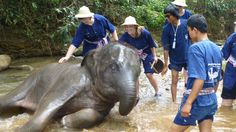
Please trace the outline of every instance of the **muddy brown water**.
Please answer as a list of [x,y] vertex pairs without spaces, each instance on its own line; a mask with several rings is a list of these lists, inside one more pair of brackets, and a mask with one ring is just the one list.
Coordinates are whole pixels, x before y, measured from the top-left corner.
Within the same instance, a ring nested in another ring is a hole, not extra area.
[[[168,130],[177,111],[181,100],[182,94],[184,91],[184,85],[183,78],[180,77],[178,88],[177,102],[172,104],[170,90],[165,90],[170,88],[171,78],[169,70],[163,78],[161,75],[154,75],[158,80],[160,91],[162,95],[159,97],[153,97],[154,91],[144,74],[145,73],[141,73],[140,80],[140,101],[128,116],[123,116],[119,115],[118,108],[118,104],[114,107],[106,119],[100,124],[92,128],[88,129],[79,130],[73,129],[63,128],[59,122],[54,122],[47,126],[45,132],[73,132],[77,131],[94,132],[156,132],[164,132]],[[217,93],[219,105],[219,109],[215,117],[213,125],[213,131],[218,132],[236,132],[236,103],[233,108],[228,109],[220,107],[221,101],[220,97],[222,86],[222,81]],[[19,70],[9,69],[0,73],[0,95],[4,95],[13,89],[23,81],[31,72],[24,70]],[[0,117],[0,131],[10,132],[26,123],[30,118],[31,115],[25,113],[7,117]],[[27,64],[33,66],[36,70],[49,63],[58,61],[58,58],[48,58],[39,58],[21,59],[13,62],[12,64],[15,65]],[[199,131],[197,126],[191,127],[186,131],[193,132],[197,132]]]

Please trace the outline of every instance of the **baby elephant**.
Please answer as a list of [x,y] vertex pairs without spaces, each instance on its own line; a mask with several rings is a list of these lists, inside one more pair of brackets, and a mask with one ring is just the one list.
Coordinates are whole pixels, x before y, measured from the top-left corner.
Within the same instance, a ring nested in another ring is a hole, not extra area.
[[128,115],[135,105],[136,102],[137,82],[141,71],[139,58],[134,50],[118,43],[114,43],[92,51],[86,56],[84,58],[81,64],[72,64],[68,63],[60,64],[54,63],[46,66],[40,70],[31,74],[26,80],[10,93],[0,98],[0,112],[3,112],[12,108],[21,107],[34,112],[31,119],[22,127],[16,130],[23,132],[29,132],[42,131],[52,120],[61,119],[62,124],[67,127],[80,128],[86,128],[91,127],[100,122],[103,121],[113,107],[115,103],[119,101],[119,113],[122,115]]

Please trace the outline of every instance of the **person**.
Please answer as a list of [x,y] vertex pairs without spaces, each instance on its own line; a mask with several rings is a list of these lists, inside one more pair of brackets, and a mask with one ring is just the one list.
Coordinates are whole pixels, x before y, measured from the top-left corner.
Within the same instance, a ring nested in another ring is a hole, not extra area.
[[186,0],[175,0],[172,2],[171,3],[178,7],[179,11],[180,20],[181,19],[186,19],[187,20],[192,14],[190,10],[184,8],[187,7]]
[[83,41],[83,50],[82,55],[85,56],[89,51],[98,47],[101,47],[107,44],[110,40],[107,34],[107,30],[111,33],[114,40],[114,41],[118,41],[118,38],[117,33],[115,28],[104,16],[97,14],[92,13],[88,7],[84,6],[83,6],[79,9],[79,13],[75,15],[75,18],[77,18],[81,21],[79,27],[78,27],[74,37],[73,38],[72,43],[69,48],[67,52],[65,57],[62,57],[59,61],[59,63],[62,63],[68,61],[69,59],[75,51],[81,44]]
[[[168,69],[167,65],[171,71],[172,79],[171,87],[172,101],[174,102],[176,101],[177,87],[179,72],[182,71],[182,68],[187,69],[187,50],[189,46],[190,40],[189,42],[187,27],[187,20],[183,19],[179,19],[179,14],[178,9],[175,5],[171,4],[164,9],[165,18],[166,17],[168,21],[168,23],[163,28],[161,39],[164,51],[164,67],[161,75],[165,75]],[[170,62],[169,66],[168,64],[168,58]]]
[[236,32],[234,32],[228,37],[221,51],[222,51],[224,59],[228,61],[227,62],[224,75],[223,84],[222,95],[221,93],[222,101],[222,106],[227,106],[231,107],[233,104],[234,99],[235,101],[236,95]]
[[[187,7],[186,1],[184,0],[176,0],[170,3],[174,4],[174,5],[178,8],[179,12],[180,19],[186,19],[187,20],[192,14],[190,10],[184,8]],[[168,20],[165,20],[164,24],[165,26],[168,22]]]
[[221,74],[222,60],[222,55],[219,47],[214,43],[208,39],[207,30],[207,23],[205,17],[198,14],[196,14],[191,16],[188,20],[187,24],[190,37],[193,43],[189,48],[188,57],[188,76],[187,87],[182,99],[182,101],[179,109],[173,123],[172,124],[169,131],[174,132],[186,131],[185,130],[192,125],[196,125],[196,121],[198,120],[199,130],[203,132],[211,132],[213,119],[218,106],[216,92],[219,82],[222,78]]
[[144,68],[144,72],[150,83],[154,89],[155,91],[155,95],[153,96],[160,96],[160,94],[158,92],[158,85],[156,80],[154,77],[153,73],[155,72],[151,65],[156,62],[157,62],[158,59],[156,53],[156,48],[157,46],[152,37],[150,32],[146,29],[143,27],[138,25],[135,18],[131,16],[128,16],[125,20],[122,26],[124,26],[126,32],[119,38],[119,42],[122,43],[126,43],[131,45],[137,49]]
[[[184,8],[187,7],[186,0],[175,0],[171,3],[178,7],[179,11],[180,20],[181,19],[186,19],[187,20],[192,14],[190,10]],[[185,86],[186,88],[187,78],[187,70],[185,69],[183,69],[184,78]]]

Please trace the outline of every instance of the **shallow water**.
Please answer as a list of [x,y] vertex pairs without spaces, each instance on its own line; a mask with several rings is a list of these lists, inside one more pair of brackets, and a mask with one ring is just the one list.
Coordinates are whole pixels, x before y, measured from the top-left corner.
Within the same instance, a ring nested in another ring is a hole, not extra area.
[[[147,132],[164,132],[168,130],[177,111],[179,103],[180,103],[182,94],[184,90],[184,85],[183,80],[181,77],[178,85],[178,89],[177,102],[172,104],[170,90],[166,91],[170,86],[170,72],[168,71],[167,75],[163,77],[159,75],[154,75],[158,80],[160,91],[162,95],[159,97],[153,97],[154,91],[144,74],[142,73],[140,77],[140,101],[128,116],[120,116],[118,110],[118,104],[114,107],[106,119],[100,124],[92,128],[83,130],[81,131],[95,132],[100,131],[109,132],[113,131],[118,132],[138,132],[142,131]],[[213,126],[213,131],[218,132],[236,132],[236,104],[235,107],[229,109],[219,108],[214,121]],[[9,69],[0,73],[0,94],[3,95],[15,88],[20,83],[32,72],[25,70],[19,70]],[[29,120],[30,115],[26,113],[21,114],[8,117],[0,117],[0,131],[5,131],[10,132],[17,128],[21,126]],[[57,62],[58,58],[32,58],[30,59],[21,59],[13,62],[12,65],[16,65],[27,64],[33,66],[35,70],[36,70],[45,65],[52,62]],[[73,132],[79,130],[63,128],[58,122],[54,122],[46,127],[46,132]],[[221,98],[220,97],[221,89],[221,85],[217,93],[219,103],[219,107],[220,107]],[[198,132],[198,127],[192,127],[187,130],[193,132]]]

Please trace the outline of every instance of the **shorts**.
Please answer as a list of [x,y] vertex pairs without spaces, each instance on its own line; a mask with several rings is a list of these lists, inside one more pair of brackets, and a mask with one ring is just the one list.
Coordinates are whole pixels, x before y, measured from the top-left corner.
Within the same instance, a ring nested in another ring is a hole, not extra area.
[[234,88],[229,88],[223,87],[221,97],[224,99],[236,99],[236,82],[233,87]]
[[184,97],[182,101],[181,105],[175,118],[174,121],[175,124],[183,126],[194,126],[196,125],[196,121],[198,121],[198,124],[205,120],[207,120],[209,119],[213,121],[215,113],[216,113],[218,107],[217,103],[211,104],[213,105],[203,106],[199,106],[197,102],[193,103],[192,108],[190,113],[192,114],[188,117],[182,117],[181,114],[181,110],[183,106],[187,99],[187,96],[186,98]]
[[177,64],[172,63],[168,65],[168,67],[171,71],[173,69],[177,71],[182,71],[182,69],[183,67],[186,71],[187,69],[187,63]]

